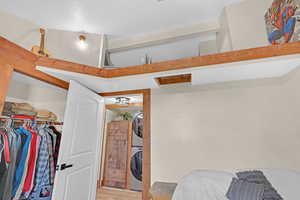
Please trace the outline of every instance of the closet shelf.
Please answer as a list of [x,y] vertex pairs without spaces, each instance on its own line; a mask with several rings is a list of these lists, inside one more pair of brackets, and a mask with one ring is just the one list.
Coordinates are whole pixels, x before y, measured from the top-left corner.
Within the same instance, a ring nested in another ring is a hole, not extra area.
[[[63,125],[63,122],[58,122],[49,120],[35,119],[33,120],[38,124],[42,124],[57,125]],[[6,116],[0,116],[0,121],[6,121],[10,119],[14,121],[15,122],[19,123],[20,121],[20,123],[30,120],[30,119],[15,118],[11,118]]]

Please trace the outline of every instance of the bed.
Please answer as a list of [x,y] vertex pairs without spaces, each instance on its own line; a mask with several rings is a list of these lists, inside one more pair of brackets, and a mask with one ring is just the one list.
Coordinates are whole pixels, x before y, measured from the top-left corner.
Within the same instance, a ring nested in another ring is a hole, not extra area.
[[[236,173],[226,172],[221,171],[201,170],[196,170],[183,177],[178,183],[155,183],[151,189],[152,199],[155,200],[199,200],[229,200],[226,196],[231,183],[232,179],[236,177]],[[257,169],[262,172],[271,184],[277,191],[284,200],[299,200],[300,194],[300,172],[284,169]],[[246,171],[244,170],[237,170],[240,171]]]

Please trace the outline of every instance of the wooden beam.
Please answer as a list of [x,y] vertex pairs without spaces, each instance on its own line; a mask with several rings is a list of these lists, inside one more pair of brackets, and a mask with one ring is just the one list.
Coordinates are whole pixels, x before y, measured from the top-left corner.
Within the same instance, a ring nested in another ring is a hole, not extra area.
[[114,69],[107,69],[105,74],[107,78],[108,78],[137,75],[151,73],[167,71],[184,69],[198,67],[208,67],[214,65],[230,63],[252,60],[282,56],[296,54],[300,54],[300,41],[295,42],[277,45],[273,45],[262,47],[248,49],[228,52],[209,55],[204,56],[200,56],[182,59],[174,60],[143,65],[134,66]]
[[272,45],[268,46],[249,49],[228,52],[209,55],[174,60],[161,62],[150,64],[126,67],[122,68],[112,69],[101,69],[84,65],[67,62],[54,59],[44,58],[40,58],[36,63],[37,65],[44,66],[56,69],[80,73],[106,78],[112,78],[152,73],[168,71],[175,70],[185,69],[197,67],[207,67],[215,65],[245,61],[268,58],[296,54],[300,54],[300,41],[295,42],[277,45]]
[[35,62],[38,60],[39,56],[34,55],[34,54],[27,50],[11,42],[10,42],[2,37],[0,37],[0,64],[7,64],[11,66],[14,70],[15,71],[31,77],[48,83],[62,88],[67,89],[69,84],[66,82],[51,76],[40,71],[36,70],[36,67]]
[[184,74],[182,75],[177,75],[164,77],[160,77],[156,78],[159,84],[162,85],[174,84],[183,83],[191,82],[192,78],[192,75],[190,74]]
[[13,68],[11,66],[7,65],[0,65],[0,116],[3,110],[4,106],[4,105],[6,98],[9,87],[9,84],[11,80],[12,76]]
[[175,70],[186,69],[196,67],[207,67],[220,64],[231,63],[245,61],[289,55],[296,54],[300,54],[300,41],[296,42],[249,49],[228,52],[203,56],[160,62],[151,64],[134,66],[114,69],[100,69],[86,65],[69,62],[56,59],[35,56],[30,52],[0,37],[0,58],[5,60],[13,67],[20,72],[58,86],[63,88],[67,88],[67,83],[47,75],[35,69],[35,66],[43,66],[51,68],[80,73],[105,78],[112,78],[160,72]]
[[143,200],[148,200],[150,199],[150,195],[151,179],[151,91],[150,89],[143,92],[143,111],[144,115],[143,122],[143,169],[143,181],[142,179],[143,185]]
[[142,35],[124,39],[108,40],[108,51],[112,53],[123,51],[127,51],[131,49],[147,47],[148,46],[158,45],[176,41],[179,40],[187,39],[199,36],[205,34],[210,33],[214,33],[218,32],[219,28],[219,21],[211,21],[205,23],[197,24],[184,27],[167,30],[161,31],[154,33]]
[[143,108],[143,104],[141,103],[131,103],[127,104],[109,104],[105,105],[106,109],[110,109],[109,110],[113,109],[128,108],[135,108],[133,107],[138,108]]
[[99,95],[104,97],[111,96],[119,96],[126,95],[139,94],[143,94],[148,92],[148,89],[143,89],[141,90],[135,90],[121,91],[115,92],[103,93],[99,93]]
[[81,73],[94,76],[102,77],[106,77],[106,70],[102,68],[89,66],[88,65],[80,64],[62,60],[51,58],[43,57],[39,57],[35,63],[36,66],[40,66],[52,68],[56,69],[61,70],[78,73]]

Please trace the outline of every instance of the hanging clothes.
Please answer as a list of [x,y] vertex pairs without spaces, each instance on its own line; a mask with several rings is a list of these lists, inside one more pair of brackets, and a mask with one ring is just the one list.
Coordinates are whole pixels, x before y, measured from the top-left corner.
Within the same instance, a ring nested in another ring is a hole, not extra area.
[[18,150],[18,143],[20,143],[20,139],[19,141],[17,134],[14,131],[14,130],[8,127],[6,127],[9,140],[10,150],[10,157],[11,159],[7,169],[4,175],[3,174],[3,178],[0,183],[0,185],[3,187],[0,187],[0,195],[2,198],[3,199],[12,199],[12,195],[11,194],[14,176],[16,165]]
[[24,184],[28,168],[27,167],[29,158],[30,150],[30,146],[32,137],[31,133],[24,128],[25,127],[20,127],[16,132],[24,136],[25,135],[26,137],[21,157],[21,160],[17,168],[14,181],[12,194],[15,199],[19,199],[21,195],[22,191],[22,187]]
[[[25,193],[26,193],[30,192],[31,186],[32,181],[35,170],[36,164],[36,160],[37,142],[37,134],[36,132],[32,130],[27,130],[31,133],[32,137],[30,148],[30,152],[29,157],[27,168],[28,168],[22,192]],[[27,195],[24,196],[27,197]]]
[[8,156],[10,156],[9,145],[9,143],[7,135],[1,130],[0,131],[1,143],[2,148],[1,153],[0,170],[0,184],[1,182],[0,189],[0,198],[3,199],[4,191],[4,185],[1,184],[6,182],[6,176],[9,166],[8,160],[9,162]]
[[53,125],[51,128],[47,125],[38,125],[32,124],[28,125],[27,123],[15,129],[12,125],[11,126],[0,124],[0,200],[51,200],[52,193],[55,175],[55,170],[57,162],[57,158],[59,153],[59,147],[61,138],[61,134]]
[[42,126],[38,128],[38,132],[40,137],[40,144],[38,157],[36,165],[37,169],[35,175],[34,186],[32,191],[28,199],[30,199],[34,200],[39,199],[41,188],[45,186],[50,185],[50,164],[49,157],[50,159],[49,153],[47,131],[44,129],[46,128]]
[[57,166],[58,157],[59,155],[59,151],[61,140],[61,134],[58,130],[57,132],[57,129],[53,126],[48,127],[51,129],[56,136],[56,141],[54,151],[53,157],[54,159],[54,166]]

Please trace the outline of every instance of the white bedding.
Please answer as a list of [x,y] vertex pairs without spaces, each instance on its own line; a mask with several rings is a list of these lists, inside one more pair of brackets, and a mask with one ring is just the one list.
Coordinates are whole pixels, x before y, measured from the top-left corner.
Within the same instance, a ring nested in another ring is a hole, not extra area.
[[[227,200],[226,195],[228,189],[230,185],[232,178],[237,176],[233,173],[216,171],[208,171],[198,170],[194,171],[183,178],[178,184],[175,191],[173,196],[173,200]],[[284,200],[299,200],[300,194],[300,173],[293,171],[282,169],[260,169],[265,175]]]

